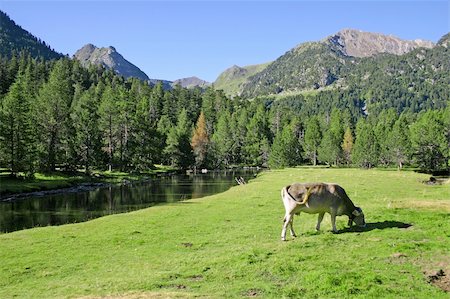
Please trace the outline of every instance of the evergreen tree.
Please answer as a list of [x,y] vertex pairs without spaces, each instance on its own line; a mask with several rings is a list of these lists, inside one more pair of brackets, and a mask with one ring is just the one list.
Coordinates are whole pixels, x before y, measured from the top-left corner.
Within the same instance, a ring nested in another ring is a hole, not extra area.
[[233,151],[233,147],[235,143],[230,129],[231,117],[226,110],[219,118],[215,131],[211,139],[211,146],[216,167],[223,166],[229,166],[232,160]]
[[33,97],[28,90],[29,82],[26,81],[26,76],[23,71],[20,71],[16,79],[2,103],[0,114],[0,131],[1,151],[3,158],[7,163],[12,175],[16,176],[21,172],[25,172],[27,176],[33,176],[37,166],[36,145],[36,136],[35,127],[33,123],[33,112],[31,108],[31,104]]
[[341,146],[343,151],[343,157],[345,162],[347,166],[351,164],[351,158],[353,147],[353,136],[350,127],[347,127],[347,128],[344,134],[343,141]]
[[306,126],[304,141],[304,148],[306,157],[308,157],[315,167],[317,164],[318,149],[321,142],[322,136],[319,122],[317,117],[311,117],[307,123]]
[[178,116],[177,126],[170,128],[167,137],[166,146],[164,152],[167,156],[172,166],[178,167],[182,169],[186,169],[193,164],[193,154],[192,149],[190,143],[192,129],[192,125],[188,117],[187,111],[183,108]]
[[392,161],[393,156],[391,147],[388,136],[392,132],[393,128],[395,122],[398,118],[396,111],[393,109],[389,109],[381,112],[378,116],[373,118],[374,130],[379,146],[379,161],[381,165],[388,166]]
[[379,148],[375,134],[370,124],[365,119],[360,119],[357,124],[356,133],[356,140],[353,148],[352,161],[357,165],[361,167],[367,168],[371,168],[377,165],[378,158]]
[[107,162],[109,172],[112,171],[114,160],[115,148],[116,150],[119,129],[117,119],[118,121],[119,109],[115,97],[115,92],[109,84],[105,89],[101,97],[98,114],[99,114],[99,128],[102,136],[103,144],[105,150],[108,157]]
[[50,74],[48,81],[41,87],[36,103],[35,111],[39,111],[36,116],[40,134],[40,144],[41,160],[47,170],[54,171],[57,164],[62,164],[66,162],[68,146],[67,137],[68,139],[68,124],[71,103],[73,96],[73,89],[71,79],[71,75],[70,62],[64,58],[56,62]]
[[400,170],[406,162],[407,163],[410,159],[411,151],[411,147],[409,127],[407,116],[404,113],[396,120],[391,132],[386,132],[387,134],[386,138],[392,161],[395,162]]
[[298,139],[295,135],[293,131],[293,126],[288,124],[284,126],[283,130],[276,135],[270,151],[269,166],[272,168],[281,168],[298,165],[301,161],[301,147]]
[[442,118],[443,114],[441,111],[435,110],[436,111],[431,110],[422,114],[415,123],[411,127],[411,137],[413,153],[413,158],[415,162],[422,170],[429,171],[433,171],[444,170],[448,168],[448,156],[449,152],[448,147],[448,141],[446,137],[446,132]]
[[[99,157],[101,150],[101,136],[98,125],[98,100],[95,94],[94,87],[86,91],[81,91],[81,96],[75,99],[73,103],[73,107],[71,115],[72,122],[75,129],[75,150],[79,158],[79,162],[83,164],[85,169],[86,173],[90,173],[92,167],[99,161]],[[77,85],[75,89],[82,89],[81,85]]]
[[334,109],[332,110],[329,128],[325,132],[319,147],[318,152],[318,156],[319,160],[328,164],[332,164],[337,165],[340,163],[343,154],[341,144],[343,136],[342,121],[340,110]]
[[264,105],[258,105],[255,113],[248,123],[246,127],[246,134],[244,146],[245,156],[246,162],[251,165],[257,165],[261,166],[267,163],[268,153],[268,148],[262,146],[265,145],[270,144],[268,138],[268,126]]

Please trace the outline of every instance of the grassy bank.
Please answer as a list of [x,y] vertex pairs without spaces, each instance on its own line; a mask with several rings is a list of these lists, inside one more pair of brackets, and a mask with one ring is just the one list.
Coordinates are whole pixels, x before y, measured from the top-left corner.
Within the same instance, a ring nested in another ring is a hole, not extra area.
[[125,179],[130,181],[142,179],[144,177],[153,175],[159,173],[174,171],[172,167],[158,165],[154,170],[150,170],[142,173],[131,173],[115,171],[93,171],[89,176],[82,172],[66,173],[62,172],[44,173],[36,173],[35,178],[33,179],[17,178],[11,178],[8,172],[4,171],[0,171],[0,195],[14,194],[19,193],[38,191],[57,189],[70,187],[81,183],[90,182],[95,182],[118,183]]
[[[135,212],[104,217],[85,223],[33,229],[0,235],[0,298],[20,297],[30,298],[118,296],[141,297],[176,297],[205,296],[213,298],[251,296],[271,297],[374,298],[448,298],[448,294],[429,282],[443,283],[450,275],[449,257],[450,239],[450,185],[430,186],[421,183],[429,176],[408,172],[343,169],[300,169],[265,172],[247,185],[237,186],[224,193],[205,198],[158,206]],[[335,182],[344,187],[355,203],[363,208],[369,226],[361,232],[343,230],[348,219],[338,216],[337,227],[343,231],[339,234],[332,234],[328,214],[324,219],[321,233],[313,232],[317,216],[303,214],[295,219],[298,237],[287,242],[280,242],[281,221],[284,213],[278,190],[293,181],[316,181]],[[432,275],[442,269],[447,276]]]

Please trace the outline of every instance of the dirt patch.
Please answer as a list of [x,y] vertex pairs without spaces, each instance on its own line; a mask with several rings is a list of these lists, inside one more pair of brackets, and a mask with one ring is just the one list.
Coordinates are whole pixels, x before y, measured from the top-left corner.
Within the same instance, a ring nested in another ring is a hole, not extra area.
[[204,277],[201,275],[194,275],[189,278],[189,279],[193,281],[199,281],[203,280]]
[[403,253],[398,252],[393,254],[388,258],[388,261],[393,264],[403,264],[407,262],[407,255]]
[[181,243],[181,245],[183,245],[185,247],[191,247],[194,245],[191,243]]
[[427,279],[428,282],[438,287],[444,291],[446,292],[450,292],[450,278],[449,274],[444,271],[443,269],[439,269],[439,270],[431,272],[425,272],[424,274],[426,275]]
[[243,293],[243,296],[250,297],[256,297],[261,295],[262,291],[257,289],[251,289],[247,290],[247,291]]
[[395,207],[400,208],[412,208],[427,209],[432,210],[445,211],[450,212],[450,200],[434,200],[436,201],[428,200],[422,200],[420,201],[405,201],[399,202],[394,204]]
[[428,282],[441,289],[446,292],[450,292],[450,256],[445,256],[443,257],[435,257],[434,261],[427,266],[423,272]]

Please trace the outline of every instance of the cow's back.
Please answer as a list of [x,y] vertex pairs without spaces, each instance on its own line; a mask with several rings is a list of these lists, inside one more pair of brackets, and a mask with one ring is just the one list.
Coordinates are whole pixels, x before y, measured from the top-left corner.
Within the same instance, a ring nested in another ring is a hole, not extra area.
[[340,210],[340,207],[345,204],[345,199],[342,195],[343,188],[336,184],[324,183],[297,183],[290,185],[289,192],[298,202],[302,202],[308,193],[308,197],[307,204],[299,205],[297,209],[299,211],[309,213],[315,213],[330,212],[331,209]]

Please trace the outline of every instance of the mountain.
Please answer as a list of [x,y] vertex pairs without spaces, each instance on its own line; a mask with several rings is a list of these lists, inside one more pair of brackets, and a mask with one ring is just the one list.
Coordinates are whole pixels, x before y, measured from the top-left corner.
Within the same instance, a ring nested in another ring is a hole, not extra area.
[[303,43],[285,53],[261,71],[248,78],[241,88],[243,97],[252,97],[261,95],[293,93],[308,90],[322,89],[331,85],[338,86],[345,85],[345,76],[355,68],[362,60],[379,55],[401,55],[418,48],[431,48],[435,45],[430,42],[421,40],[409,41],[402,40],[396,37],[350,29],[345,29],[320,41]]
[[201,79],[197,77],[193,76],[194,77],[189,77],[176,80],[172,82],[172,86],[179,85],[182,87],[187,88],[194,88],[196,87],[205,88],[211,85],[212,84],[208,82]]
[[326,38],[323,42],[331,44],[338,48],[341,52],[347,56],[360,57],[370,57],[382,53],[386,53],[398,55],[402,55],[411,51],[419,47],[427,48],[431,48],[435,45],[432,42],[419,39],[413,41],[403,40],[395,36],[361,31],[352,29],[344,29],[333,35]]
[[30,53],[33,58],[42,57],[45,59],[58,59],[64,56],[63,55],[53,50],[43,41],[37,38],[27,31],[22,28],[13,21],[7,14],[0,10],[0,55],[2,56],[11,57],[13,52],[19,52],[24,50]]
[[91,44],[87,44],[80,49],[74,54],[74,58],[80,61],[82,65],[87,66],[90,64],[101,65],[109,69],[114,69],[116,73],[126,78],[133,77],[146,81],[149,80],[148,76],[136,66],[125,59],[122,55],[117,52],[115,48],[111,46],[109,47],[98,48]]
[[264,63],[266,64],[251,65],[242,67],[235,65],[227,69],[220,74],[214,83],[214,88],[218,90],[224,90],[225,94],[231,96],[240,95],[242,92],[242,88],[249,78],[254,75],[266,68],[270,63]]

